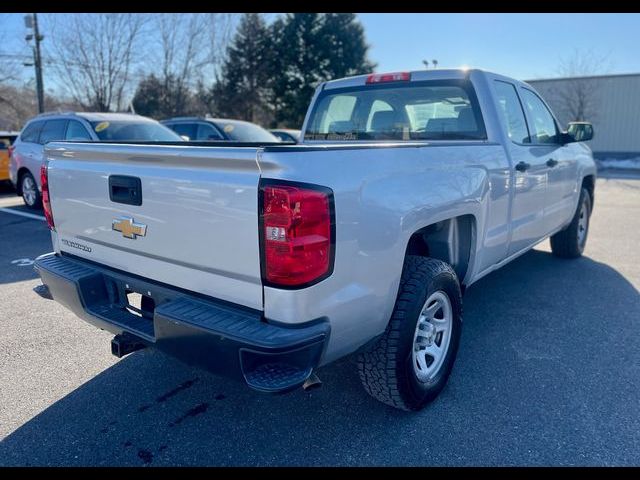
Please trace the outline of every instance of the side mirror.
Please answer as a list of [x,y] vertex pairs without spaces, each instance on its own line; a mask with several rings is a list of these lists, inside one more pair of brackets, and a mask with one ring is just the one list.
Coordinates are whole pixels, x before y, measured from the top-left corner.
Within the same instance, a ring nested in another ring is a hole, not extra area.
[[567,134],[570,142],[585,142],[593,139],[594,133],[592,124],[587,122],[569,122],[567,130]]
[[180,135],[181,138],[185,141],[190,141],[190,137],[186,135]]

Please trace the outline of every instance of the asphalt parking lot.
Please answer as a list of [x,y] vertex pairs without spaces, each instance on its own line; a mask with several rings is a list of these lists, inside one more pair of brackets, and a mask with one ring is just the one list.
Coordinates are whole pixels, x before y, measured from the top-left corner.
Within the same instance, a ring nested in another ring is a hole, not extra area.
[[584,258],[564,261],[551,256],[547,242],[469,288],[465,297],[464,329],[458,359],[447,387],[436,401],[419,413],[404,413],[385,406],[368,397],[361,388],[352,358],[321,369],[322,389],[276,396],[255,393],[242,385],[183,365],[154,351],[140,351],[119,360],[110,355],[110,335],[91,327],[57,304],[38,297],[31,289],[39,284],[30,262],[52,248],[44,221],[7,213],[2,207],[25,212],[16,196],[0,194],[0,465],[574,465],[640,465],[640,250],[640,176],[609,173],[598,179],[590,236]]

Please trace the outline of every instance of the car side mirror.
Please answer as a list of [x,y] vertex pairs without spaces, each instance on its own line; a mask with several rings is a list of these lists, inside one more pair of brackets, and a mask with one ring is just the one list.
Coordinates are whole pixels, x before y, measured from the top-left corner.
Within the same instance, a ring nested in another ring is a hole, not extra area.
[[575,142],[585,142],[593,139],[594,134],[593,125],[588,122],[569,122],[567,130],[567,137],[568,143]]
[[190,141],[190,137],[186,135],[180,135],[181,138],[185,141]]

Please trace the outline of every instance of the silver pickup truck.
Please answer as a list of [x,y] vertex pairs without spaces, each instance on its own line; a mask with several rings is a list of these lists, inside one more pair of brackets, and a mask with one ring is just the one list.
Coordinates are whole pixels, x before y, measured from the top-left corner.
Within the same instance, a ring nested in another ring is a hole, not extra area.
[[316,384],[314,369],[354,353],[365,390],[384,403],[406,410],[419,410],[442,390],[452,369],[459,345],[462,323],[462,298],[465,288],[550,237],[554,255],[565,258],[580,257],[585,246],[594,197],[596,167],[585,141],[593,137],[592,125],[582,122],[561,130],[550,109],[530,85],[482,70],[436,70],[365,75],[321,83],[309,108],[299,145],[189,143],[139,144],[57,142],[46,145],[47,164],[42,168],[43,201],[55,251],[37,258],[36,267],[44,284],[37,291],[65,306],[87,322],[115,334],[111,350],[119,357],[143,347],[154,347],[191,364],[243,380],[248,386],[263,392],[281,392]]

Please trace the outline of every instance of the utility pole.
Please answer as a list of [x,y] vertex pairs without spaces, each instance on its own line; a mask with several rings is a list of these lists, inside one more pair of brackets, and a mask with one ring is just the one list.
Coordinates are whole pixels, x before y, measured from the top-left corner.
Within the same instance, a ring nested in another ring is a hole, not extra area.
[[29,34],[25,37],[27,41],[34,39],[35,43],[35,47],[33,47],[36,81],[36,85],[38,104],[38,113],[44,113],[44,92],[42,72],[42,61],[41,56],[40,43],[45,37],[39,33],[37,14],[33,12],[32,16],[26,15],[24,18],[26,27],[34,30],[34,34]]

